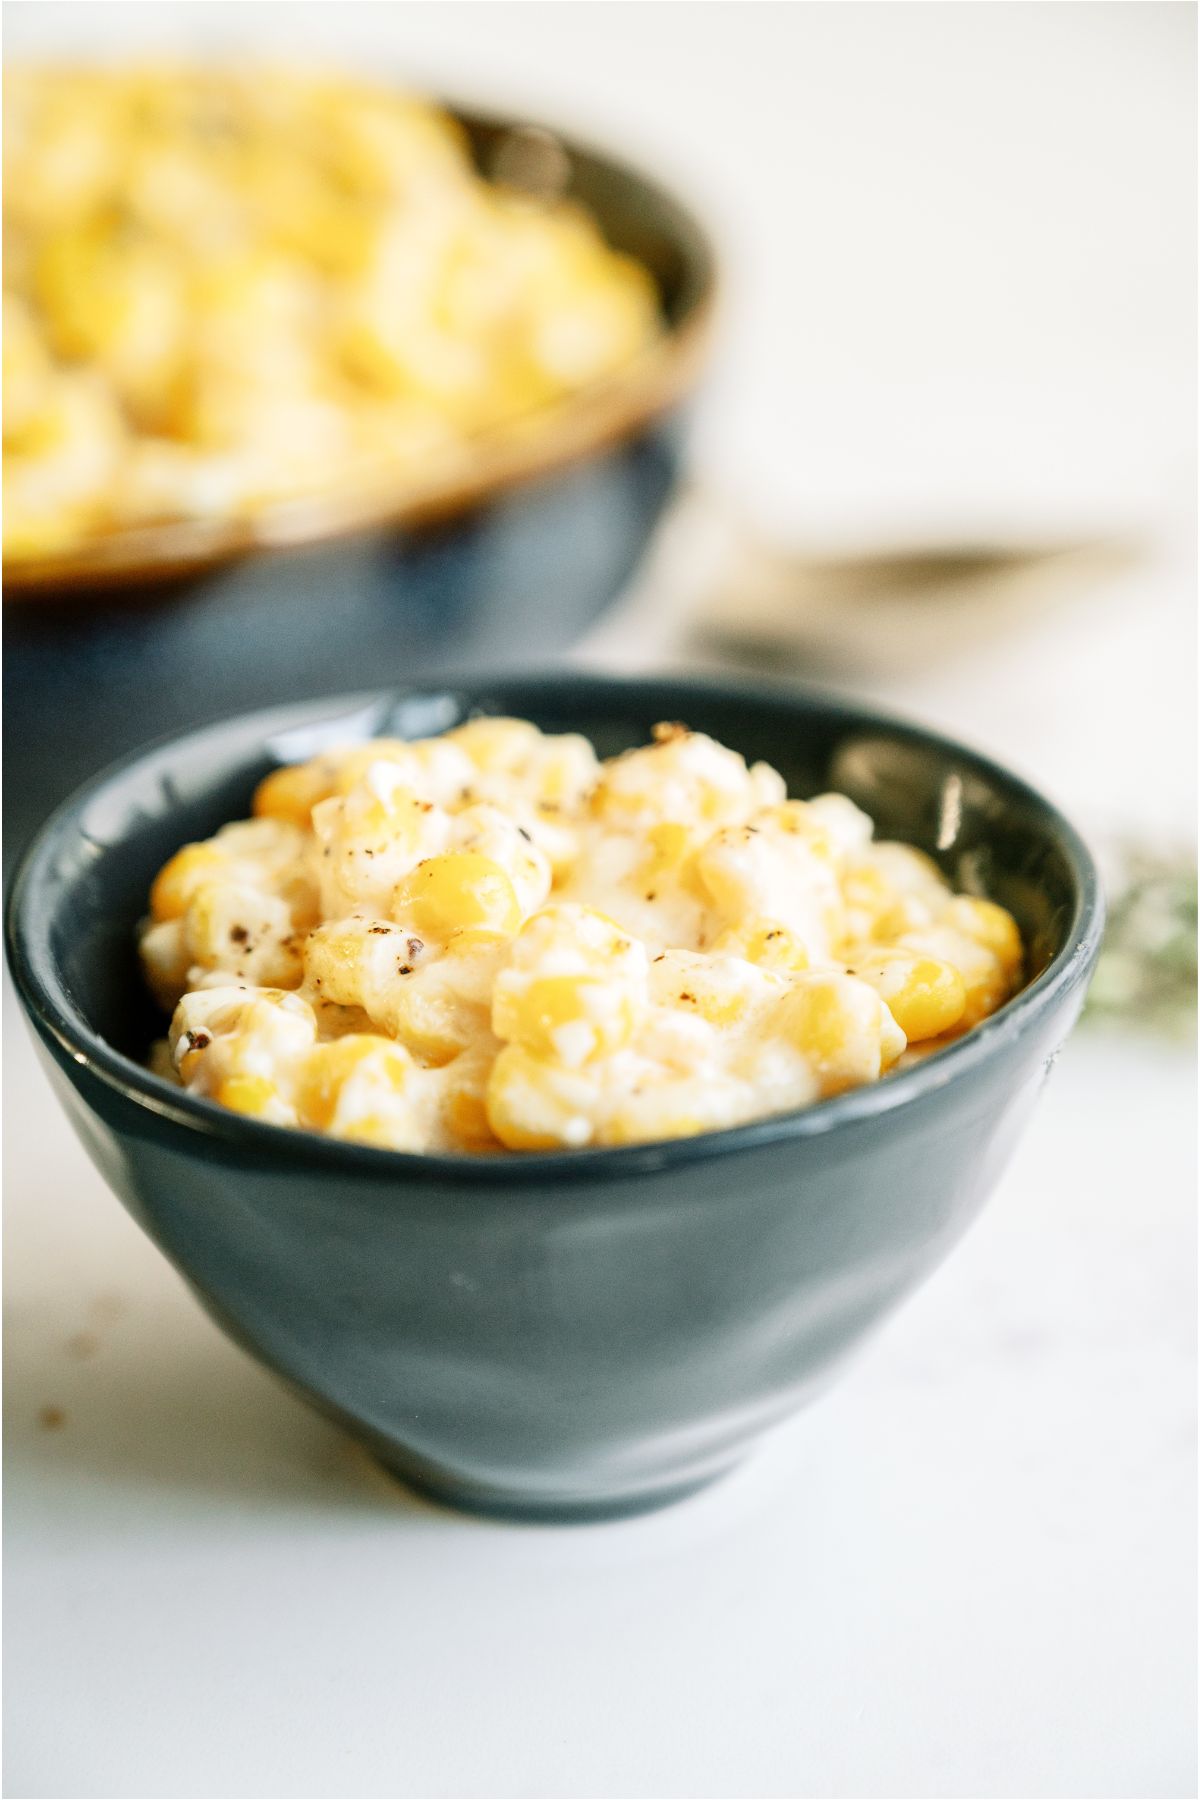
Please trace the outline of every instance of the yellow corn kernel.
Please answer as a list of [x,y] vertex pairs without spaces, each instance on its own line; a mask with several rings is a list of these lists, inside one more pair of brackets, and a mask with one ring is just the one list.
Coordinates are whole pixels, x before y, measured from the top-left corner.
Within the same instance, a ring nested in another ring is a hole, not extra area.
[[885,942],[914,924],[905,896],[877,869],[867,864],[845,872],[841,885],[844,904],[851,917],[850,929],[857,938],[868,933],[878,941]]
[[491,1126],[488,1115],[485,1089],[480,1085],[464,1083],[450,1090],[446,1103],[446,1121],[448,1129],[463,1149],[475,1152],[483,1152],[501,1148],[501,1143]]
[[722,1030],[733,1026],[745,1017],[750,1007],[783,993],[787,985],[779,974],[758,973],[730,956],[722,957],[681,950],[662,953],[650,965],[648,983],[650,997],[656,1005],[680,1011]]
[[376,1017],[388,1032],[399,1039],[426,1065],[442,1066],[473,1044],[490,1041],[489,1025],[491,994],[496,972],[512,940],[500,934],[474,929],[451,938],[443,955],[426,960],[410,977],[390,981],[379,993]]
[[[578,904],[575,914],[577,922],[575,929],[579,946],[599,956],[611,956],[627,949],[635,942],[614,917],[597,907]],[[546,909],[539,918],[550,919],[550,909]],[[568,934],[572,928],[569,923],[567,928]]]
[[521,911],[511,880],[496,861],[470,851],[449,853],[424,859],[395,889],[391,914],[432,937],[448,938],[458,930],[481,926],[507,934],[515,933],[521,924]]
[[[383,848],[417,850],[423,824],[432,807],[418,798],[417,794],[400,780],[389,777],[395,764],[389,758],[379,758],[371,767],[382,763],[389,773],[378,778],[369,773],[350,782],[341,800],[340,835],[344,854],[356,853],[365,838],[376,853]],[[317,821],[319,834],[324,826],[324,817]]]
[[485,1110],[490,1129],[505,1147],[515,1150],[548,1150],[561,1147],[561,1114],[551,1095],[545,1067],[517,1046],[509,1045],[497,1055],[485,1092]]
[[331,773],[328,767],[315,762],[280,767],[267,775],[255,790],[251,809],[255,817],[281,819],[305,829],[310,828],[312,807],[334,792]]
[[601,1126],[596,1140],[608,1146],[680,1138],[736,1125],[752,1115],[745,1086],[740,1082],[713,1083],[701,1074],[648,1078],[623,1095]]
[[407,375],[405,367],[375,322],[368,318],[350,316],[342,323],[337,338],[339,357],[347,375],[392,399],[404,391]]
[[595,1086],[587,1072],[569,1070],[531,1055],[518,1045],[508,1044],[498,1053],[489,1076],[485,1096],[487,1116],[492,1131],[508,1149],[543,1150],[582,1146],[592,1141],[594,1133]]
[[725,1029],[737,1023],[745,1014],[749,997],[743,991],[692,976],[680,983],[677,992],[671,997],[673,1002],[719,1029]]
[[336,769],[330,792],[345,796],[363,777],[372,766],[378,763],[411,763],[413,746],[403,740],[373,739],[348,751],[340,753],[335,757]]
[[516,1151],[531,1151],[562,1149],[562,1141],[549,1130],[527,1127],[509,1111],[505,1096],[490,1089],[486,1098],[486,1114],[490,1128],[498,1140],[505,1148]]
[[869,938],[890,945],[911,931],[921,929],[933,922],[952,895],[937,865],[926,854],[908,845],[884,840],[869,847],[842,875],[842,893],[849,916],[848,927],[853,944]]
[[214,1097],[221,1105],[249,1117],[261,1117],[277,1098],[277,1091],[273,1083],[264,1077],[244,1075],[230,1075],[218,1083]]
[[154,995],[165,1012],[171,1013],[185,991],[192,958],[188,943],[185,918],[149,923],[140,937],[139,952],[143,973]]
[[468,1049],[482,1027],[480,1020],[475,1017],[475,1009],[448,1001],[443,993],[428,994],[416,981],[400,989],[393,1002],[387,1023],[402,1045],[426,1067],[441,1068]]
[[752,917],[721,932],[712,946],[712,954],[736,956],[757,966],[784,973],[800,973],[810,966],[809,954],[804,944],[785,926],[770,918]]
[[952,899],[937,921],[960,931],[992,952],[999,960],[1007,974],[1019,969],[1023,959],[1023,948],[1019,929],[1011,914],[999,904],[981,898],[961,896]]
[[251,984],[291,990],[299,985],[303,972],[303,964],[286,901],[234,880],[198,882],[191,896],[185,918],[185,938],[191,962],[205,968],[232,971]]
[[501,986],[494,997],[492,1025],[497,1036],[520,1046],[531,1055],[573,1068],[623,1047],[633,1035],[636,1019],[632,998],[620,988],[585,975],[558,975],[535,978],[523,991]]
[[785,1001],[782,1020],[786,1033],[809,1062],[824,1097],[876,1079],[904,1051],[906,1039],[875,991],[864,982],[841,973],[802,975]]
[[834,856],[834,842],[828,826],[813,812],[808,803],[798,800],[787,800],[760,815],[764,822],[772,822],[786,835],[802,837],[814,854],[828,860]]
[[959,1022],[959,1029],[967,1029],[981,1022],[1008,999],[1016,983],[1020,965],[1006,967],[995,951],[962,929],[939,919],[938,924],[905,934],[900,948],[950,963],[960,974],[966,990],[966,1008]]
[[368,953],[368,934],[364,934],[361,921],[328,921],[318,926],[309,934],[304,947],[304,976],[310,987],[318,992],[322,1001],[347,1006],[362,1006],[364,969]]
[[578,805],[595,782],[599,767],[590,743],[580,736],[568,734],[557,738],[544,738],[536,766],[536,781],[539,800],[550,808]]
[[66,230],[46,239],[37,252],[32,273],[35,290],[55,351],[67,359],[88,359],[112,339],[128,315],[130,299],[128,283],[98,225],[88,225]]
[[150,894],[150,906],[153,919],[161,922],[181,917],[187,910],[199,887],[230,865],[227,855],[213,843],[193,843],[184,846],[161,869],[152,886]]
[[631,993],[644,993],[647,960],[645,948],[627,935],[609,916],[584,905],[567,902],[552,904],[530,915],[512,943],[505,967],[496,970],[493,1001],[524,995],[530,981],[538,980],[548,970],[598,979],[608,987]]
[[990,982],[978,981],[967,984],[967,1008],[961,1022],[965,1029],[981,1023],[999,1009],[1010,996],[1011,989],[1007,982],[998,973],[996,979]]
[[910,1044],[939,1036],[957,1026],[967,1008],[967,990],[959,970],[942,959],[901,950],[875,950],[854,957],[850,972],[873,987],[884,1001]]
[[520,768],[543,741],[541,732],[529,722],[507,717],[481,717],[468,721],[447,735],[455,742],[481,771],[512,770]]
[[410,1059],[402,1047],[384,1037],[365,1033],[352,1034],[316,1047],[305,1060],[297,1096],[297,1109],[301,1123],[322,1131],[330,1129],[345,1083],[367,1065],[373,1087],[398,1096],[405,1092],[412,1066]]
[[609,1147],[693,1136],[712,1128],[711,1122],[689,1108],[688,1102],[673,1103],[663,1097],[650,1109],[628,1104],[617,1108],[605,1123],[602,1142]]
[[639,871],[639,877],[644,881],[655,883],[674,877],[686,887],[703,896],[704,891],[692,861],[695,851],[703,841],[704,834],[696,834],[686,826],[673,822],[665,822],[651,826],[646,835],[650,850]]
[[493,951],[511,942],[511,933],[480,926],[471,926],[460,930],[447,942],[444,953],[446,958],[465,959],[478,952]]
[[646,815],[651,815],[660,798],[654,787],[649,781],[645,787],[637,789],[606,785],[603,778],[594,789],[587,803],[592,817],[612,825],[617,829],[631,829],[644,821]]
[[834,1064],[843,1056],[848,1042],[859,1025],[859,1021],[848,1014],[843,994],[838,987],[823,983],[813,983],[800,990],[798,998],[802,1004],[793,1009],[793,1022],[798,1029],[796,1034],[805,1049],[821,1064]]
[[1003,1005],[1011,995],[1014,985],[1011,972],[1005,969],[996,955],[984,946],[976,943],[975,947],[981,960],[969,963],[965,960],[959,965],[966,989],[966,1009],[960,1022],[964,1028],[972,1027],[989,1017]]
[[341,196],[335,199],[321,193],[316,183],[298,185],[292,193],[285,189],[277,195],[275,224],[279,239],[331,275],[344,277],[358,274],[367,264],[373,240],[373,221],[367,209],[354,206]]
[[421,1138],[413,1120],[406,1114],[385,1113],[381,1114],[366,1114],[352,1119],[337,1128],[334,1135],[345,1141],[390,1150],[419,1150],[423,1147]]
[[672,822],[664,822],[651,827],[648,833],[653,863],[663,870],[676,867],[683,861],[692,845],[692,834],[686,826]]

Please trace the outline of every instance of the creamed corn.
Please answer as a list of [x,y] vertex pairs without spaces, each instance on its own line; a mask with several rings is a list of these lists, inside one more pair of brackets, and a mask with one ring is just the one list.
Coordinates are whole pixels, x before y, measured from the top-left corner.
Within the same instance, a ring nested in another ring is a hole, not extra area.
[[285,69],[17,67],[5,77],[4,558],[31,560],[76,548],[99,534],[162,520],[246,518],[278,502],[384,483],[390,496],[433,467],[455,475],[480,433],[510,430],[632,362],[659,334],[657,290],[645,268],[609,249],[589,215],[567,202],[542,203],[479,177],[460,127],[430,103],[363,83]]
[[780,774],[678,724],[658,725],[651,744],[601,762],[582,735],[545,735],[525,721],[480,717],[433,740],[381,740],[331,751],[266,776],[256,791],[253,817],[179,850],[154,880],[140,950],[149,985],[174,1019],[153,1063],[185,1088],[248,1116],[376,1146],[418,1151],[528,1151],[624,1144],[686,1136],[799,1107],[868,1082],[952,1040],[1002,1005],[1022,980],[1023,948],[1015,920],[994,901],[954,893],[931,859],[900,843],[874,842],[872,821],[844,795],[789,800]]

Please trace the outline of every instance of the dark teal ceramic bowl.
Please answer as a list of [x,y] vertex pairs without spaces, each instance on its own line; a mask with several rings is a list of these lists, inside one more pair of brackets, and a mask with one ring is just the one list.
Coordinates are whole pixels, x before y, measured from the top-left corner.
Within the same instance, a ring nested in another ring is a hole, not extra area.
[[[712,1480],[824,1385],[852,1349],[939,1263],[982,1206],[1079,1009],[1100,939],[1102,910],[1092,859],[1069,823],[1025,784],[978,755],[916,727],[801,691],[556,674],[305,705],[246,717],[183,737],[127,761],[68,800],[38,836],[15,883],[8,919],[10,963],[53,1082],[94,1163],[231,1336],[411,1482],[458,1505],[532,1517],[585,1518],[658,1505]],[[1030,980],[1020,995],[972,1034],[911,1070],[811,1108],[694,1139],[628,1148],[471,1158],[388,1153],[255,1123],[168,1087],[140,1065],[161,1024],[139,984],[133,937],[152,875],[173,849],[246,812],[253,786],[273,764],[308,754],[330,737],[431,734],[478,710],[529,716],[548,730],[581,729],[607,754],[643,739],[657,719],[680,719],[782,769],[794,794],[840,788],[871,812],[881,833],[926,848],[958,885],[992,895],[1016,914],[1030,949]]]

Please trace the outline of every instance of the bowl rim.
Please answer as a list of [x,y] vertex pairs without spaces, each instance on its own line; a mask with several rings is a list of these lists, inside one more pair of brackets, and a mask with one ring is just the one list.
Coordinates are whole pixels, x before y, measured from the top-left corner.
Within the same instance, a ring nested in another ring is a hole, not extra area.
[[510,114],[443,94],[429,98],[468,130],[544,131],[558,140],[572,159],[588,159],[655,199],[673,215],[672,236],[697,288],[684,313],[626,366],[554,404],[522,416],[511,429],[482,433],[465,462],[404,483],[399,493],[381,464],[378,482],[356,483],[344,492],[280,501],[249,518],[170,519],[118,529],[56,554],[3,561],[5,603],[37,605],[77,599],[93,590],[132,591],[216,571],[258,554],[327,543],[372,530],[415,528],[450,520],[621,445],[660,420],[695,386],[709,350],[722,287],[721,260],[714,234],[675,186],[588,137],[562,128],[542,114]]
[[[402,687],[334,696],[241,713],[182,734],[169,734],[117,760],[67,797],[44,823],[20,859],[6,904],[5,945],[17,992],[29,1020],[79,1065],[134,1104],[212,1143],[261,1151],[287,1162],[304,1161],[380,1177],[434,1177],[447,1187],[584,1182],[634,1176],[789,1141],[817,1138],[897,1111],[960,1079],[1029,1029],[1054,1002],[1086,979],[1100,946],[1105,906],[1096,864],[1082,837],[1054,804],[1005,766],[937,730],[820,688],[771,678],[750,682],[665,674],[630,676],[562,668],[423,678]],[[58,849],[90,803],[141,765],[168,751],[187,754],[231,731],[253,727],[256,743],[286,729],[410,698],[451,694],[466,698],[516,686],[531,696],[586,690],[597,700],[671,690],[684,709],[690,698],[753,707],[763,701],[860,725],[947,755],[1039,811],[1067,858],[1075,883],[1075,907],[1059,951],[1037,977],[968,1034],[910,1068],[805,1107],[688,1137],[628,1145],[514,1153],[407,1152],[351,1143],[304,1129],[257,1121],[175,1088],[113,1047],[94,1030],[59,978],[48,943],[52,910],[39,905]]]

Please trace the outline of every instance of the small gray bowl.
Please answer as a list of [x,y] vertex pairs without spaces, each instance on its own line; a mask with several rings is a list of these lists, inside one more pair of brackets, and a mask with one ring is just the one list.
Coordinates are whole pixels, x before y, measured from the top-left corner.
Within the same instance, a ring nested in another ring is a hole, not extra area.
[[[582,1519],[655,1507],[713,1480],[824,1385],[846,1357],[942,1259],[985,1202],[1079,1009],[1101,937],[1102,909],[1093,862],[1074,830],[1044,799],[990,761],[929,732],[812,693],[664,680],[624,681],[562,672],[305,705],[236,719],[146,751],[79,791],[41,831],[16,880],[7,918],[10,964],[54,1086],[94,1163],[229,1335],[411,1483],[458,1506],[532,1518]],[[1029,950],[1028,982],[1020,994],[974,1032],[916,1067],[813,1107],[684,1141],[568,1153],[467,1157],[391,1153],[253,1122],[167,1086],[142,1065],[151,1038],[163,1029],[139,982],[133,937],[152,875],[173,849],[246,812],[253,786],[273,764],[308,754],[332,737],[430,734],[478,711],[525,715],[548,730],[581,729],[605,755],[644,739],[656,720],[677,717],[782,770],[795,795],[840,788],[871,812],[881,832],[929,850],[958,886],[992,895],[1016,914]]]

